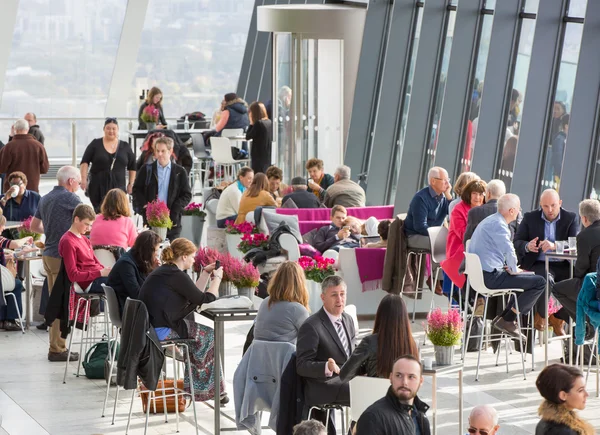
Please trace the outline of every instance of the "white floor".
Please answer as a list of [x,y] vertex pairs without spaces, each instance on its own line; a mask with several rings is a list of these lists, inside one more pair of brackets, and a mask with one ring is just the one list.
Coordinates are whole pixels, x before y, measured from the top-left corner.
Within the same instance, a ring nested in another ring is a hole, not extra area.
[[[75,366],[70,367],[66,385],[62,384],[64,364],[47,362],[47,333],[32,329],[24,335],[19,332],[0,332],[0,435],[77,434],[124,434],[131,394],[120,394],[115,425],[110,425],[110,416],[100,418],[105,388],[105,382],[74,376]],[[527,380],[523,381],[517,354],[509,355],[510,373],[506,373],[505,366],[495,367],[495,356],[490,353],[483,355],[479,382],[474,381],[476,354],[471,353],[467,355],[464,385],[465,425],[470,409],[476,404],[491,404],[499,411],[502,434],[534,434],[537,420],[536,413],[540,398],[535,388],[535,378],[543,364],[543,347],[536,347],[536,372],[531,372],[530,359],[527,371]],[[438,379],[438,435],[458,434],[457,377],[447,377]],[[243,344],[250,322],[226,326],[226,360],[225,375],[229,394],[232,394],[231,380],[240,358]],[[600,399],[595,398],[595,375],[591,374],[587,387],[594,390],[583,415],[599,427],[600,423]],[[213,410],[200,402],[197,407],[200,433],[213,434]],[[174,414],[166,425],[162,416],[151,417],[149,433],[167,434],[176,433]],[[131,434],[143,434],[144,419],[140,399],[136,397],[134,404],[134,415]],[[192,422],[192,412],[188,409],[180,426],[180,434],[195,434]],[[431,403],[431,384],[427,377],[420,395],[427,403]],[[551,360],[558,360],[560,349],[558,343],[552,343]],[[234,416],[233,399],[225,409],[227,415]],[[432,355],[433,349],[429,344],[421,348],[424,355]],[[221,426],[231,428],[235,426],[223,417]],[[361,322],[361,328],[370,328],[370,322]],[[415,332],[415,337],[422,340],[423,332]],[[414,330],[422,330],[418,321]],[[112,404],[112,395],[108,403]]]

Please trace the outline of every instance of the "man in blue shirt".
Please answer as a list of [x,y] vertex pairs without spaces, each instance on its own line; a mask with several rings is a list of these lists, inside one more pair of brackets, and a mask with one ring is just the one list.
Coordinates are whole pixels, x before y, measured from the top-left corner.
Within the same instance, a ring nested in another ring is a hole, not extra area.
[[[562,203],[558,193],[553,189],[547,189],[540,196],[540,208],[524,214],[522,221],[518,227],[514,240],[515,250],[520,264],[523,269],[532,271],[541,276],[546,277],[545,260],[546,252],[555,250],[555,241],[567,241],[569,237],[575,237],[579,231],[580,225],[577,214],[566,210],[561,207]],[[548,282],[550,291],[553,292],[555,283],[568,279],[570,275],[570,264],[566,261],[549,259],[549,265]],[[544,297],[538,300],[534,325],[536,329],[541,330],[545,329],[546,310]],[[565,322],[551,314],[547,320],[553,328],[555,334],[560,336],[565,335],[563,327]]]
[[[476,228],[471,239],[468,252],[479,255],[483,272],[484,283],[488,289],[524,289],[517,298],[520,312],[525,314],[532,309],[545,290],[546,280],[542,276],[521,274],[521,270],[517,266],[517,259],[512,241],[509,224],[516,219],[520,211],[520,200],[518,196],[513,194],[504,194],[498,201],[498,212],[487,217]],[[512,298],[505,310],[492,322],[495,328],[516,338],[523,337],[515,323],[517,316],[514,300]]]

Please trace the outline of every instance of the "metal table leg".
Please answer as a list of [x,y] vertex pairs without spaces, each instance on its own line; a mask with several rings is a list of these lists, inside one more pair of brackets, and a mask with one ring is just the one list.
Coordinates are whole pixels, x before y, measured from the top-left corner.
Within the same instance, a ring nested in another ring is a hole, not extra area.
[[214,381],[215,383],[214,412],[214,434],[220,434],[220,397],[221,393],[220,388],[220,370],[222,362],[221,356],[223,349],[223,335],[222,323],[217,317],[214,321],[215,349]]
[[432,430],[433,435],[436,435],[437,431],[437,392],[436,394],[437,388],[437,375],[434,373],[432,377],[432,405],[433,415],[432,419],[433,423],[433,432]]
[[463,370],[462,368],[459,372],[459,381],[458,379],[459,385],[459,435],[463,435],[463,405],[464,407],[463,398]]
[[29,329],[31,324],[32,314],[32,304],[31,299],[32,293],[31,276],[30,267],[31,261],[24,260],[25,287],[26,295],[25,300],[26,304],[25,311],[25,329]]
[[549,289],[549,284],[548,280],[549,272],[549,261],[547,255],[545,258],[546,284],[545,289],[545,305],[546,309],[545,328],[545,336],[544,340],[545,348],[545,362],[544,367],[548,367],[548,348],[549,344],[548,340],[549,336],[548,321],[548,311]]

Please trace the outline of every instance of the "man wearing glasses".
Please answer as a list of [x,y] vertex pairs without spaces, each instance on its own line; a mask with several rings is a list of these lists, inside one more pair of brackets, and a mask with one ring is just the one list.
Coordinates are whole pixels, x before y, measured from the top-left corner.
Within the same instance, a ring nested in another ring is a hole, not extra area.
[[496,410],[491,406],[487,405],[481,405],[473,408],[469,417],[469,424],[468,433],[475,435],[496,435],[498,430],[499,430],[498,417]]
[[[404,225],[408,248],[422,249],[426,250],[430,250],[430,242],[428,234],[428,228],[431,227],[441,226],[448,213],[448,209],[451,198],[451,184],[446,170],[440,167],[434,167],[429,170],[428,175],[429,186],[426,187],[417,192],[411,201]],[[435,288],[436,294],[442,294],[441,282],[437,282]]]

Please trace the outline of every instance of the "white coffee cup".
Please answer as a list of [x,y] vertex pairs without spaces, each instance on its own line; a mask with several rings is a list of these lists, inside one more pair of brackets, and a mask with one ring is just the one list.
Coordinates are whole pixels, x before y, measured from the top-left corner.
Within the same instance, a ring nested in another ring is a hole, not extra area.
[[425,357],[423,361],[423,365],[424,369],[429,370],[431,370],[433,366],[433,358],[431,357]]
[[10,188],[11,197],[14,198],[18,196],[19,192],[19,187],[15,185]]

